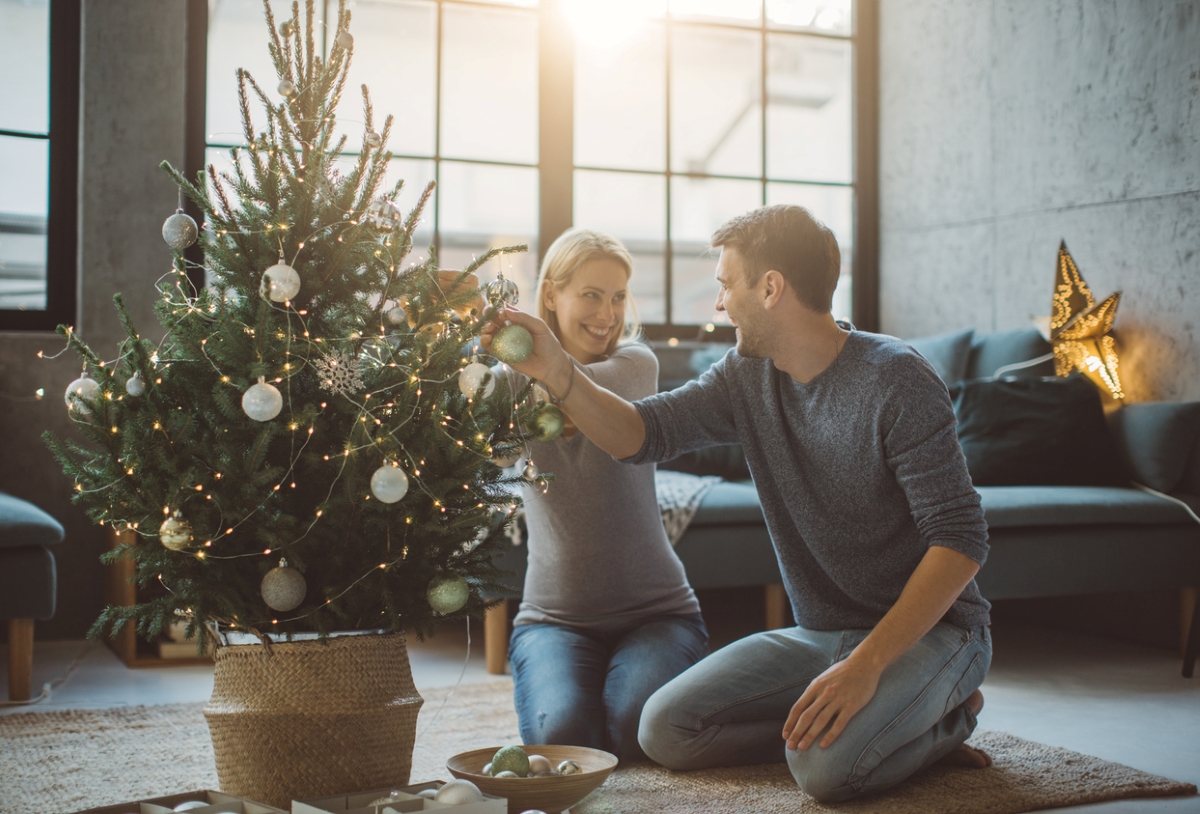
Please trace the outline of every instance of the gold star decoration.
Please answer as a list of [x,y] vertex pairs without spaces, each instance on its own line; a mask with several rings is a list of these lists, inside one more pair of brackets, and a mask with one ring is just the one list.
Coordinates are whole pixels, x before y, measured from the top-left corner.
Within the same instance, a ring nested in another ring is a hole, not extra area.
[[1050,326],[1050,341],[1053,348],[1057,375],[1066,376],[1075,370],[1083,372],[1119,400],[1124,398],[1118,373],[1118,359],[1111,333],[1121,292],[1115,292],[1098,304],[1067,249],[1065,241],[1060,244]]

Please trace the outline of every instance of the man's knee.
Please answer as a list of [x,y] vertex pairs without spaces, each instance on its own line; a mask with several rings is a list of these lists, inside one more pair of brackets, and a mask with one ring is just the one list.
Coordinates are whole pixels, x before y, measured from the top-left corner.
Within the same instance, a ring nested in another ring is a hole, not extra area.
[[638,730],[638,741],[647,758],[669,769],[680,770],[691,768],[688,764],[688,750],[684,747],[690,737],[682,728],[672,722],[673,705],[671,696],[660,689],[649,697],[642,710]]
[[801,790],[823,803],[833,803],[843,801],[857,795],[858,791],[851,783],[851,776],[854,768],[853,761],[844,756],[815,745],[804,751],[786,749],[786,755],[790,770]]

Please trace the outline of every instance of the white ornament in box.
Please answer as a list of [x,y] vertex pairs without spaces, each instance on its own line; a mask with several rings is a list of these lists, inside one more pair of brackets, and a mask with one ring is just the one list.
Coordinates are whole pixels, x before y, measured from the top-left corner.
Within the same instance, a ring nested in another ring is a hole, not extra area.
[[[448,805],[420,795],[422,791],[437,790],[446,784],[443,780],[413,784],[397,789],[380,789],[353,794],[292,802],[292,814],[400,814],[404,812],[427,811],[441,811],[450,814],[507,814],[507,799],[483,794],[481,801],[459,805]],[[370,805],[378,800],[391,797],[397,801],[397,808],[384,803],[377,807]]]
[[[175,794],[79,811],[74,814],[131,814],[135,811],[139,814],[172,814],[177,811],[186,810],[196,814],[287,814],[286,811],[232,795],[210,790],[203,790]],[[195,802],[201,805],[182,810],[180,806]]]

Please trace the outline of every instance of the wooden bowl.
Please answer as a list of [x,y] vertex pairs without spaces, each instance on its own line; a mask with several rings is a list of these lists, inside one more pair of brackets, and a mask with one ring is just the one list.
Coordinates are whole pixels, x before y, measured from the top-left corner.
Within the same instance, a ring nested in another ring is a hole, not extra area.
[[519,814],[531,809],[541,810],[549,814],[558,814],[576,803],[602,784],[618,763],[616,756],[604,751],[584,747],[548,745],[521,746],[527,754],[540,754],[556,766],[563,760],[574,760],[582,769],[578,774],[547,777],[511,778],[496,778],[482,773],[483,768],[501,747],[497,746],[465,752],[454,756],[447,761],[446,767],[455,778],[471,780],[483,793],[508,799],[508,814]]

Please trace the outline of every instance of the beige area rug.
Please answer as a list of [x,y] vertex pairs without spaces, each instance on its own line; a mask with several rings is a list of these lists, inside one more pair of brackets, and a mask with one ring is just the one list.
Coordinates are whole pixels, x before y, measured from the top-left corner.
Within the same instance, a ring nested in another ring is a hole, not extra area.
[[[1195,794],[1195,786],[1148,774],[1125,766],[1001,733],[978,731],[971,742],[991,753],[996,764],[989,770],[931,769],[887,794],[830,808],[799,792],[784,764],[674,774],[649,764],[618,769],[600,789],[573,809],[574,814],[753,814],[833,812],[887,812],[891,814],[1006,814],[1125,798]],[[218,787],[211,747],[200,704],[57,712],[34,712],[0,717],[0,811],[4,814],[56,814],[181,791]],[[510,680],[504,679],[447,690],[429,690],[420,717],[412,778],[414,782],[449,777],[443,765],[452,754],[474,748],[519,742]]]

